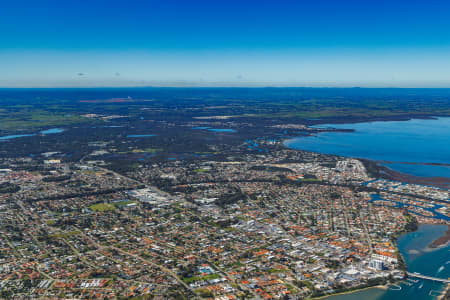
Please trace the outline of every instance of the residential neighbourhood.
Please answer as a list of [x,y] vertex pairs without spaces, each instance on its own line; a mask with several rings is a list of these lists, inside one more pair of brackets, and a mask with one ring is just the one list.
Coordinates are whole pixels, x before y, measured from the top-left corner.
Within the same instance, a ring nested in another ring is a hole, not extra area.
[[279,148],[274,141],[262,141],[258,147],[267,147],[270,151],[250,151],[241,157],[232,153],[221,160],[200,160],[194,161],[170,160],[140,167],[122,174],[106,169],[104,162],[95,159],[71,163],[57,161],[40,163],[32,158],[12,158],[1,161],[9,167],[0,171],[0,182],[6,191],[0,194],[0,296],[87,298],[127,298],[137,296],[158,299],[299,299],[399,280],[405,278],[405,265],[395,246],[395,237],[417,223],[445,223],[449,216],[448,190],[373,178],[359,160]]

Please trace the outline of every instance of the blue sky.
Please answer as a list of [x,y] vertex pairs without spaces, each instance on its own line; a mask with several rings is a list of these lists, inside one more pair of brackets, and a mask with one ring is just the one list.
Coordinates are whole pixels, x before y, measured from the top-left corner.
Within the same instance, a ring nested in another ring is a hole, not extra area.
[[144,0],[102,1],[4,0],[0,4],[0,87],[117,86],[388,86],[411,87],[450,87],[450,1],[406,1],[402,0],[380,1],[314,0],[309,1],[265,0],[254,1],[216,0],[204,1]]

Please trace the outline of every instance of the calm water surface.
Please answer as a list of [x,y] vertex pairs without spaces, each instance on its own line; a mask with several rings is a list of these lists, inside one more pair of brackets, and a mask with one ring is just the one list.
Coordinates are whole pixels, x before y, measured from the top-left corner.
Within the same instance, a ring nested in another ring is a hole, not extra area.
[[2,136],[1,135],[0,140],[8,140],[17,138],[33,136],[36,134],[21,134],[19,135],[12,135]]
[[226,129],[214,128],[211,128],[207,129],[207,130],[215,132],[237,132],[233,129]]
[[[31,134],[20,134],[14,135],[0,136],[0,141],[4,141],[18,138],[36,136],[35,132]],[[51,129],[40,131],[39,133],[44,135],[61,133],[65,130],[64,129],[56,128],[51,128]]]
[[44,130],[39,133],[46,135],[49,134],[56,134],[64,132],[64,129],[58,128],[53,128],[45,130]]
[[203,126],[199,126],[197,127],[193,127],[190,129],[197,130],[206,130],[216,132],[237,132],[233,129],[221,128],[212,128]]
[[436,176],[450,178],[450,166],[435,166],[402,164],[398,162],[434,163],[450,164],[450,118],[445,117],[430,120],[414,119],[407,121],[390,121],[349,124],[324,124],[316,127],[331,127],[341,129],[353,129],[355,132],[326,132],[320,133],[315,136],[301,137],[285,141],[286,146],[297,149],[346,156],[394,162],[386,165],[395,170],[417,176],[431,177]]
[[127,138],[146,138],[155,136],[155,134],[130,134],[132,135],[127,135]]

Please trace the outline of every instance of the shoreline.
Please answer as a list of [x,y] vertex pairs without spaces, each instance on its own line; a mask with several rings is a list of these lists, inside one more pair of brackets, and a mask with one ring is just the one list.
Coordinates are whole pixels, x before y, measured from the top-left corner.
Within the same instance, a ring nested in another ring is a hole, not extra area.
[[432,249],[436,249],[444,247],[450,242],[450,225],[447,225],[447,231],[440,237],[431,242],[427,247],[428,248]]
[[395,163],[399,164],[416,165],[420,165],[437,166],[450,167],[450,164],[448,163],[436,163],[418,162],[411,162],[389,161],[381,160],[376,162],[386,164],[391,164]]
[[377,289],[388,290],[389,287],[387,283],[386,285],[378,285],[359,288],[352,290],[344,291],[342,292],[325,295],[322,296],[309,298],[310,299],[324,299],[340,295],[350,294],[358,292],[365,290],[372,289]]
[[450,178],[446,177],[435,177],[417,176],[405,173],[400,172],[392,169],[387,166],[381,165],[378,161],[367,159],[365,159],[374,162],[377,166],[380,173],[384,173],[379,177],[387,176],[390,180],[405,182],[415,184],[431,186],[446,189],[450,188]]
[[[375,288],[382,289],[386,291],[389,289],[389,285],[392,284],[396,284],[401,282],[404,280],[398,280],[392,283],[387,283],[383,285],[379,285],[361,288],[360,289],[350,290],[332,294],[317,297],[309,298],[312,299],[326,299],[333,296],[350,294],[358,292],[369,289]],[[404,258],[403,256],[398,249],[397,243],[397,239],[403,234],[411,233],[416,231],[418,230],[418,226],[413,230],[407,230],[405,227],[401,232],[397,232],[395,239],[393,242],[395,248],[397,253],[399,262],[402,261],[404,262]],[[403,271],[407,272],[407,267],[405,264],[405,268]],[[419,225],[424,224],[426,223],[420,223],[422,224],[417,224]],[[407,276],[403,279],[406,280]]]
[[[407,275],[404,280],[398,280],[394,282],[388,283],[381,285],[370,286],[362,288],[358,288],[353,290],[349,290],[337,293],[329,294],[317,297],[312,297],[307,299],[327,299],[336,296],[341,295],[345,295],[355,293],[366,290],[375,288],[380,289],[387,291],[390,285],[400,283],[407,279]],[[418,226],[415,230],[404,230],[398,233],[397,237],[395,239],[394,245],[398,252],[399,260],[404,260],[403,255],[398,251],[397,244],[397,240],[401,235],[414,232],[418,230]],[[445,285],[445,283],[440,295],[436,299],[438,300],[448,299],[446,298],[450,293],[450,284]],[[447,225],[448,229],[445,234],[434,241],[441,239],[442,237],[446,237],[450,238],[450,230],[450,225]],[[434,250],[446,246],[450,240],[450,239],[444,244],[446,245],[441,245],[435,248],[430,248]],[[424,225],[438,225],[433,223],[421,223],[417,226]]]
[[317,120],[307,120],[313,126],[317,125],[330,124],[350,124],[363,123],[382,122],[405,121],[409,121],[414,119],[423,120],[435,120],[441,118],[450,117],[450,115],[446,114],[430,114],[432,115],[426,114],[419,115],[409,114],[405,114],[403,115],[385,116],[362,118],[355,117],[339,118],[335,116],[333,117],[323,117]]
[[[362,157],[340,155],[316,151],[311,151],[289,146],[290,141],[319,134],[322,132],[354,132],[354,129],[345,129],[329,127],[325,130],[312,132],[307,133],[305,136],[290,137],[282,140],[282,145],[290,149],[316,153],[333,156],[348,158],[353,158],[361,161],[368,168],[367,164],[371,165],[372,172],[375,177],[384,178],[390,180],[399,181],[411,184],[416,184],[436,187],[443,189],[450,189],[450,177],[428,176],[418,176],[411,174],[401,172],[390,168],[390,167],[382,164],[399,163],[399,164],[416,165],[450,167],[450,163],[409,162],[400,162],[384,160],[380,160]],[[327,124],[331,125],[346,124],[367,123],[389,121],[409,121],[414,119],[431,120],[435,120],[448,117],[449,116],[437,115],[431,116],[410,116],[406,118],[397,119],[396,117],[388,118],[385,120],[373,119],[365,120],[342,120],[322,119],[318,122],[312,125],[308,124],[309,127],[319,125]],[[331,122],[333,123],[327,123],[326,121]]]
[[437,297],[437,300],[441,300],[446,299],[447,296],[450,296],[450,284],[447,284],[445,288],[443,290],[441,295]]

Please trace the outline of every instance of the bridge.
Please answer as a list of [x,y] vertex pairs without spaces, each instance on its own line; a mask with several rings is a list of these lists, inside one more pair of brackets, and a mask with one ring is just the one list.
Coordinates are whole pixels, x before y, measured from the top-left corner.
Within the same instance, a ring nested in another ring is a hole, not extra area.
[[441,282],[445,283],[450,284],[450,280],[449,279],[445,279],[439,278],[423,275],[419,273],[413,273],[407,272],[407,275],[410,277],[425,279],[433,281]]

